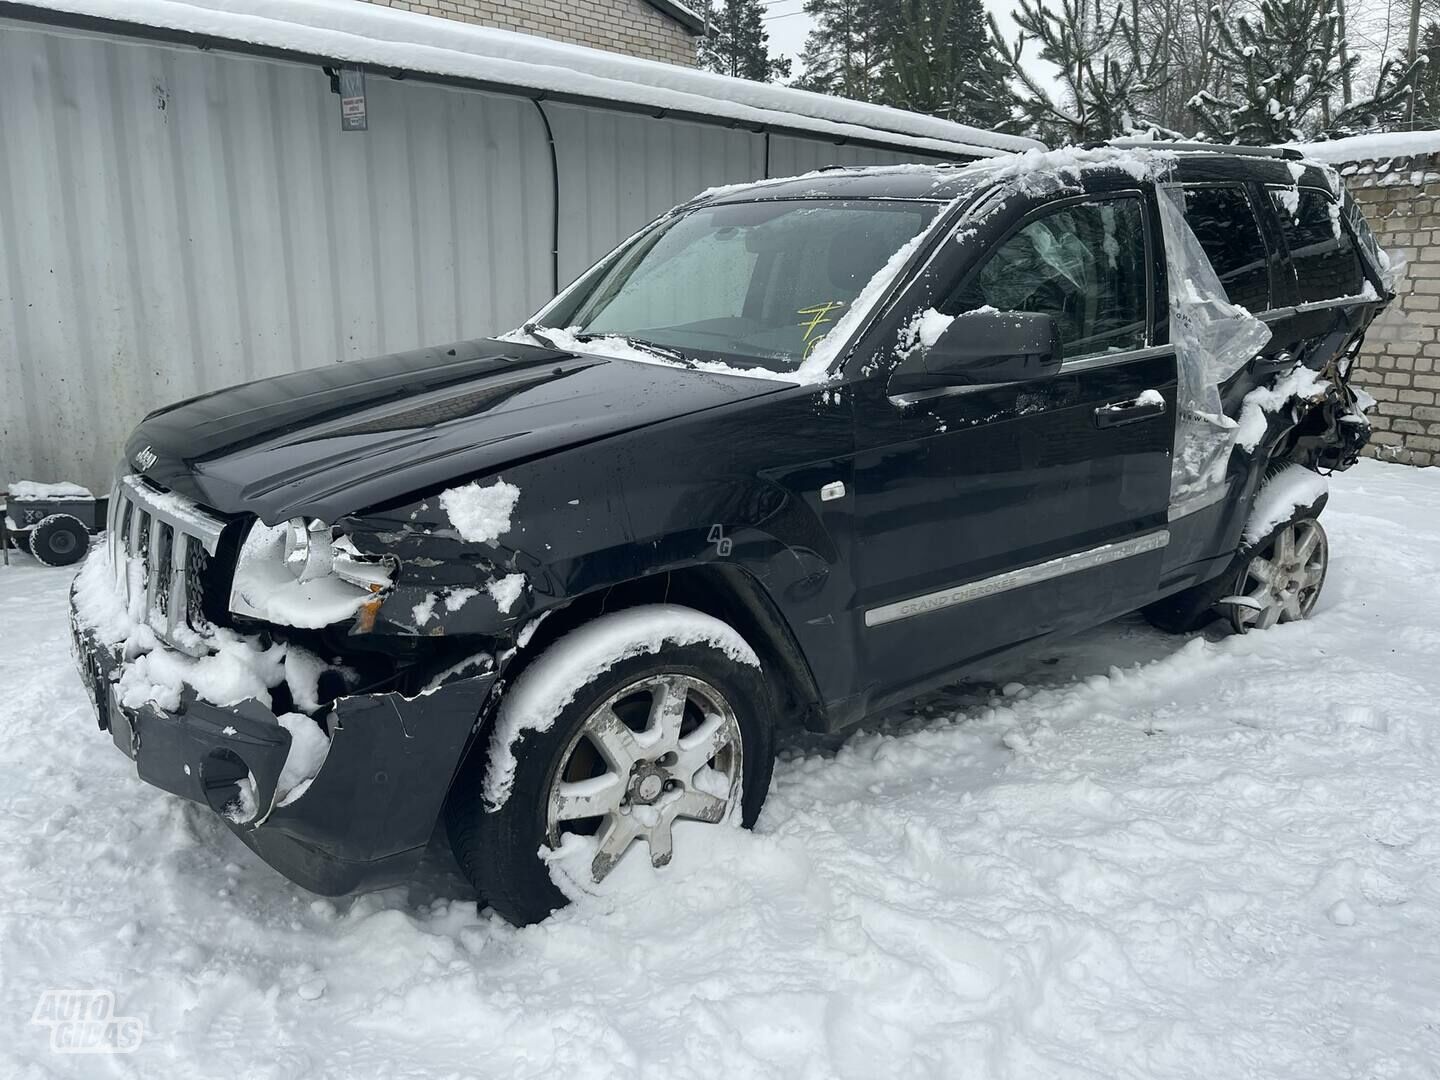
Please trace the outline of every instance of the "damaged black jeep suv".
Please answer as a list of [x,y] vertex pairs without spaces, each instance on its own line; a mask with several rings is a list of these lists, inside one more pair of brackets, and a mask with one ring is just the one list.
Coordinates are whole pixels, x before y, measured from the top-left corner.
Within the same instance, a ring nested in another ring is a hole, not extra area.
[[666,214],[592,268],[523,327],[504,336],[298,372],[194,398],[150,414],[131,436],[111,499],[109,529],[72,588],[74,645],[101,724],[147,782],[214,808],[256,853],[299,884],[325,894],[405,877],[439,826],[482,899],[512,921],[531,922],[604,881],[622,857],[664,867],[677,840],[708,824],[754,824],[769,784],[775,731],[784,724],[834,732],[956,678],[968,663],[1137,610],[1176,631],[1224,618],[1240,633],[1309,615],[1327,572],[1323,474],[1353,464],[1370,431],[1347,377],[1367,326],[1392,295],[1386,259],[1333,172],[1283,153],[1228,153],[1183,146],[1038,152],[961,167],[846,169],[707,194]]

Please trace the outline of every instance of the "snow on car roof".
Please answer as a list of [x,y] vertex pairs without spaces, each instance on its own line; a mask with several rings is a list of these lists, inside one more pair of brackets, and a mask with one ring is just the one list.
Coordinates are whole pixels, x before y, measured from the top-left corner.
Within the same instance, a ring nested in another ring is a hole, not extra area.
[[51,12],[203,36],[211,43],[229,41],[391,70],[458,78],[537,91],[728,119],[749,124],[797,129],[841,139],[856,139],[951,155],[990,156],[1041,147],[1037,140],[992,132],[920,114],[646,60],[512,32],[345,0],[269,0],[261,6],[250,0],[37,0],[29,7]]
[[831,167],[799,175],[719,186],[701,193],[693,202],[735,202],[765,199],[828,198],[879,198],[948,201],[980,187],[1008,182],[1044,191],[1077,179],[1083,171],[1107,169],[1126,173],[1138,181],[1174,179],[1227,179],[1243,174],[1266,182],[1323,181],[1328,170],[1322,161],[1290,159],[1253,154],[1220,145],[1204,149],[1188,145],[1173,149],[1162,143],[1152,146],[1067,147],[1050,150],[1038,149],[965,163]]
[[1119,169],[1139,179],[1153,179],[1168,171],[1179,158],[1175,152],[1161,148],[1066,148],[1051,150],[1038,149],[962,164],[916,164],[834,167],[798,175],[715,187],[700,194],[695,201],[746,201],[755,199],[828,198],[885,198],[948,201],[983,186],[1001,182],[1073,178],[1088,169]]

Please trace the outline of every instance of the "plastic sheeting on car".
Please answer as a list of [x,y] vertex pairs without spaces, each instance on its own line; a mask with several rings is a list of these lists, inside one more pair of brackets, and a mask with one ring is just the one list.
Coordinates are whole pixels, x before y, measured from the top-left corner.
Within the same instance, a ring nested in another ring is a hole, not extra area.
[[1177,184],[1158,184],[1157,191],[1167,265],[1170,335],[1176,353],[1178,374],[1177,409],[1170,503],[1172,509],[1204,504],[1222,493],[1226,467],[1236,436],[1236,422],[1224,414],[1218,386],[1246,364],[1269,341],[1270,329],[1245,309],[1231,303],[1199,241],[1184,218],[1184,190]]

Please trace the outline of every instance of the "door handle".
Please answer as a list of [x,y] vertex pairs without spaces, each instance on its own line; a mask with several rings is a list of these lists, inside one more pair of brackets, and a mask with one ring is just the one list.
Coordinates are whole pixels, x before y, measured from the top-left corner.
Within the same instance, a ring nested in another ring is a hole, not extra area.
[[1147,390],[1135,398],[1103,405],[1094,410],[1094,423],[1099,428],[1107,428],[1123,426],[1161,417],[1166,413],[1166,404],[1164,399],[1157,391]]

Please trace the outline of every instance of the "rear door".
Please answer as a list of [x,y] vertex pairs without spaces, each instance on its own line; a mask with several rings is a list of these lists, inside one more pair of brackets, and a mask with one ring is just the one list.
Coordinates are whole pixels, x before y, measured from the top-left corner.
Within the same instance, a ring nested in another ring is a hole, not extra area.
[[962,662],[1049,632],[1093,624],[1144,603],[1154,595],[1165,543],[1175,388],[1174,355],[1154,343],[1159,232],[1148,193],[1128,183],[1099,184],[1093,194],[1059,199],[1028,198],[1014,193],[963,242],[947,244],[895,316],[907,318],[930,305],[950,316],[982,306],[1053,314],[1061,324],[1066,359],[1059,375],[1035,382],[948,389],[902,400],[886,392],[888,366],[856,388],[856,569],[862,640],[876,704],[942,680]]
[[1263,190],[1285,255],[1283,284],[1291,293],[1292,303],[1265,316],[1274,336],[1275,355],[1291,364],[1297,359],[1317,370],[1323,369],[1368,324],[1371,309],[1381,303],[1378,294],[1366,276],[1356,241],[1338,202],[1327,189],[1305,186],[1270,186]]

